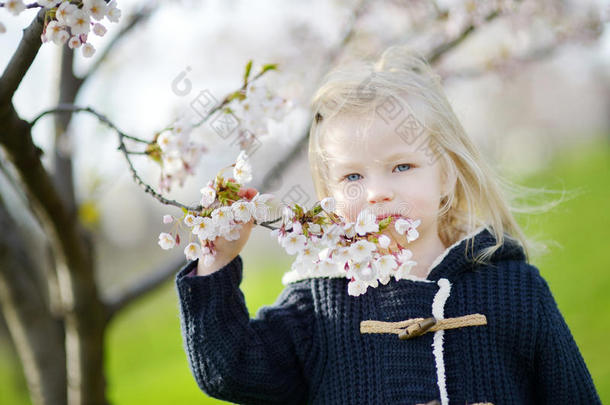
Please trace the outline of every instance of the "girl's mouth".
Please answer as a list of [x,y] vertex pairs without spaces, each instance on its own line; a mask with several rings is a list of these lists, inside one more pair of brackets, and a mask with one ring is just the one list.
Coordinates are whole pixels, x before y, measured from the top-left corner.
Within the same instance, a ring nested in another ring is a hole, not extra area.
[[379,215],[377,216],[377,220],[378,222],[388,217],[393,217],[391,218],[397,219],[402,218],[402,215],[398,214],[382,214],[384,215]]

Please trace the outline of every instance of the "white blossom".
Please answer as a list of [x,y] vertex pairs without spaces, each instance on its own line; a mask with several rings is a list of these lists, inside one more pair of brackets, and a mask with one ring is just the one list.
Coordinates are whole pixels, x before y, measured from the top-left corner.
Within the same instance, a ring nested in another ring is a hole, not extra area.
[[342,269],[345,267],[345,263],[349,260],[350,256],[349,248],[345,247],[337,247],[332,251],[332,255],[331,260]]
[[288,254],[292,255],[304,249],[306,243],[306,239],[304,235],[300,234],[288,233],[282,239],[282,245]]
[[63,45],[70,38],[70,34],[65,30],[59,30],[61,31],[57,32],[53,39],[53,42],[57,45]]
[[20,14],[26,7],[22,0],[8,0],[4,3],[4,7],[11,13],[16,16]]
[[399,218],[395,223],[394,225],[397,232],[402,235],[406,233],[410,226],[410,223],[406,220],[402,218]]
[[412,251],[408,249],[404,249],[400,251],[400,252],[397,256],[397,258],[401,263],[406,262],[410,260],[412,256]]
[[302,229],[302,225],[299,221],[295,221],[293,222],[292,223],[292,232],[294,233],[301,234],[303,233]]
[[63,26],[56,21],[52,21],[47,24],[45,34],[46,40],[56,42],[56,39],[55,39],[60,32],[64,31]]
[[369,232],[379,232],[379,226],[376,222],[375,214],[369,209],[363,209],[359,214],[357,218],[355,226],[355,230],[358,234],[362,236]]
[[340,225],[334,224],[325,224],[321,226],[323,233],[322,238],[322,242],[330,246],[334,246],[340,241],[340,237],[342,233],[342,228]]
[[216,197],[216,192],[213,188],[208,185],[200,190],[200,191],[202,195],[201,203],[204,208],[207,208],[215,201]]
[[184,219],[184,223],[190,228],[203,221],[203,218],[201,217],[197,217],[191,214],[187,214]]
[[285,205],[282,209],[282,224],[286,226],[290,224],[295,216],[294,212],[293,211],[290,207],[286,206]]
[[320,204],[323,210],[327,212],[333,212],[335,208],[336,204],[335,199],[332,197],[327,197],[322,200]]
[[296,261],[304,264],[310,270],[316,267],[317,262],[319,261],[319,257],[320,249],[314,246],[306,245],[302,249],[298,251],[298,255]]
[[120,17],[121,17],[121,10],[117,8],[117,5],[115,0],[113,0],[107,4],[107,7],[106,16],[110,22],[118,22]]
[[182,150],[187,142],[189,137],[188,136],[193,131],[194,125],[190,122],[188,118],[181,118],[174,123],[172,127],[172,131],[177,137],[177,146]]
[[377,272],[377,276],[380,282],[385,285],[389,282],[391,276],[398,265],[393,255],[383,255],[373,261],[373,265]]
[[173,217],[170,215],[164,215],[163,218],[163,222],[164,224],[168,224],[172,222],[173,222]]
[[310,223],[308,228],[308,232],[311,234],[315,234],[316,235],[321,233],[321,227],[319,224],[311,223]]
[[315,270],[316,266],[311,260],[298,260],[298,259],[293,262],[291,266],[291,270],[298,272],[300,276],[308,276],[313,274]]
[[106,14],[107,10],[107,3],[103,0],[83,0],[83,10],[87,12],[92,17],[96,20],[102,20]]
[[345,235],[349,238],[353,238],[356,234],[355,225],[354,223],[349,223],[344,224],[343,229]]
[[69,39],[68,44],[69,48],[71,49],[75,49],[79,48],[82,44],[80,38],[77,36],[73,36]]
[[95,52],[95,48],[89,43],[85,43],[83,46],[82,51],[84,57],[91,57]]
[[245,151],[241,151],[236,161],[235,165],[233,169],[233,176],[239,184],[243,184],[248,182],[252,180],[252,168],[248,161],[248,157]]
[[197,234],[200,239],[205,240],[214,240],[217,236],[217,227],[214,222],[212,218],[204,217],[202,221],[194,226],[191,233]]
[[337,266],[332,260],[328,259],[321,259],[317,265],[317,270],[323,274],[327,274],[336,272],[343,269],[338,269]]
[[202,251],[201,246],[197,243],[190,243],[185,247],[184,252],[185,255],[187,260],[193,260],[198,259],[202,257]]
[[409,228],[408,232],[407,233],[407,241],[410,242],[411,242],[419,237],[419,235],[418,231],[414,228]]
[[254,207],[253,210],[253,215],[257,222],[261,222],[265,220],[269,219],[269,207],[267,204],[268,201],[273,198],[273,194],[263,194],[257,193],[252,199],[251,201]]
[[90,20],[89,16],[86,12],[81,9],[74,10],[68,17],[67,21],[73,35],[87,34],[90,30]]
[[99,23],[95,23],[97,24],[94,24],[93,29],[94,34],[95,34],[101,37],[105,35],[107,31],[106,27]]
[[378,239],[379,246],[385,249],[387,249],[390,244],[391,241],[389,237],[385,235],[381,235]]
[[356,261],[360,261],[364,260],[375,250],[376,246],[372,243],[365,240],[359,240],[358,242],[354,243],[349,247],[350,257]]
[[414,261],[406,261],[399,266],[397,270],[394,274],[394,278],[397,280],[409,278],[408,277],[410,274],[412,267],[418,263]]
[[364,281],[355,279],[357,280],[353,280],[348,283],[348,294],[353,296],[357,296],[361,295],[365,293],[368,287],[368,286]]
[[167,233],[160,233],[158,243],[162,249],[167,250],[173,248],[175,245],[175,240],[173,236],[171,234]]
[[233,214],[231,208],[226,206],[215,209],[212,213],[212,218],[217,227],[221,230],[230,224],[233,219]]
[[68,25],[70,16],[77,10],[78,10],[77,6],[68,2],[62,2],[60,6],[56,10],[55,16],[58,22],[63,25]]
[[243,222],[249,222],[252,216],[252,213],[254,209],[254,204],[248,201],[240,200],[231,205],[231,209],[232,209],[235,220]]

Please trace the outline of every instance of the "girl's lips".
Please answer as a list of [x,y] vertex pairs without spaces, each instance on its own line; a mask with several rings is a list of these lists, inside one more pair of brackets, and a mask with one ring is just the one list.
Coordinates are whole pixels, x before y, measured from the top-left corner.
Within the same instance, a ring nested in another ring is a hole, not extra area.
[[377,221],[380,221],[388,217],[392,217],[396,219],[401,218],[402,216],[398,214],[386,214],[384,215],[378,215],[377,217]]

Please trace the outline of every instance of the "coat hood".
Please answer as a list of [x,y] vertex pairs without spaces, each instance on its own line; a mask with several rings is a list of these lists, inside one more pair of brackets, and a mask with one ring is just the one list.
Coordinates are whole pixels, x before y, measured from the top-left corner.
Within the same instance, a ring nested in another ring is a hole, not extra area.
[[[472,233],[464,237],[449,247],[432,263],[431,268],[426,279],[432,281],[437,281],[441,278],[455,279],[461,273],[474,270],[482,264],[475,264],[474,259],[481,251],[496,244],[496,239],[491,231],[486,227],[480,227]],[[505,235],[504,242],[502,246],[496,250],[488,261],[487,265],[494,265],[500,262],[507,261],[524,261],[526,258],[523,247],[512,239],[510,239]]]

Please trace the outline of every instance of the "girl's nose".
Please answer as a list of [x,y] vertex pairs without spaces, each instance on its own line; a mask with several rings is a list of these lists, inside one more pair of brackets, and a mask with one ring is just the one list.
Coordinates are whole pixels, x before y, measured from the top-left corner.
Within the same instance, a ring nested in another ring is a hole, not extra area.
[[391,191],[387,190],[383,191],[379,190],[377,191],[370,191],[369,193],[369,197],[368,199],[370,204],[375,204],[379,203],[393,200],[395,194]]

